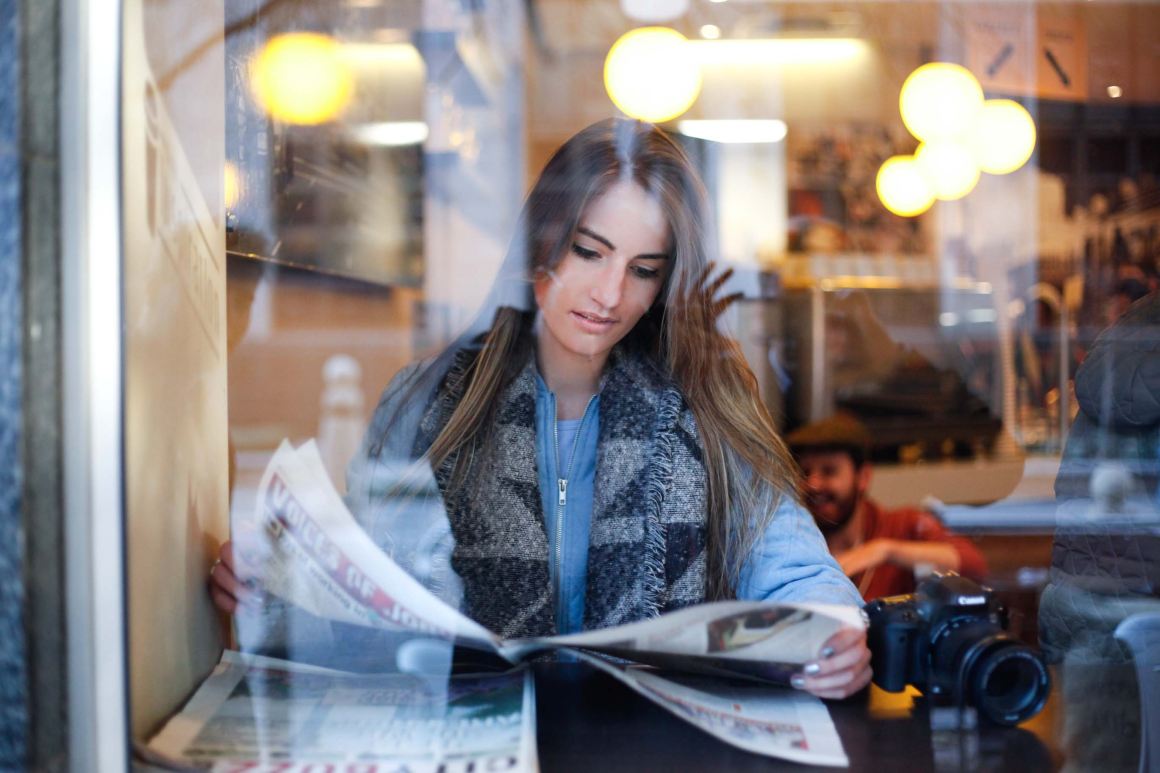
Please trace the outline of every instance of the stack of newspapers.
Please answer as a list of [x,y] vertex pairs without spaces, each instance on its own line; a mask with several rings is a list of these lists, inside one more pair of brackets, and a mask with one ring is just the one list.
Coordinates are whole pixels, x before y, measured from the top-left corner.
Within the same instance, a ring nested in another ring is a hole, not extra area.
[[[511,673],[448,676],[448,672],[356,674],[230,652],[184,707],[141,751],[153,763],[214,770],[305,770],[317,765],[359,765],[358,770],[537,770],[533,689],[530,671],[513,667],[548,651],[563,651],[605,672],[649,700],[722,741],[755,753],[819,765],[846,766],[848,761],[826,707],[820,700],[784,686],[839,628],[865,626],[858,608],[731,601],[701,604],[645,621],[567,636],[505,641],[459,612],[396,563],[367,536],[332,485],[313,441],[296,449],[284,441],[265,470],[249,529],[266,540],[261,577],[267,591],[320,617],[405,634],[420,642],[445,642],[487,651],[513,664]],[[721,679],[680,679],[681,674],[728,677]],[[754,681],[771,686],[754,691]]]

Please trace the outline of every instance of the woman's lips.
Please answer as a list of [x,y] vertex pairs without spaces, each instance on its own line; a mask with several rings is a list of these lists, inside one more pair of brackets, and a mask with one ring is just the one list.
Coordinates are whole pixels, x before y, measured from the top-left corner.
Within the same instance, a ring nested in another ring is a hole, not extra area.
[[615,319],[603,317],[598,315],[593,315],[582,312],[572,311],[571,315],[582,330],[594,333],[602,333],[607,331],[616,323]]

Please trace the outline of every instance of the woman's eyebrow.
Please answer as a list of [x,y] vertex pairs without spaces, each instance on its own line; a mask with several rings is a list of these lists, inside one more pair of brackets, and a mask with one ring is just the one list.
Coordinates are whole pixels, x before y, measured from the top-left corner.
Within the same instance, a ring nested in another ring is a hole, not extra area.
[[615,250],[615,246],[606,238],[583,226],[578,226],[577,232],[600,242],[610,249]]
[[[615,246],[606,238],[596,233],[590,229],[584,226],[577,227],[577,233],[587,236],[605,245],[608,249],[615,250]],[[666,253],[651,253],[637,255],[635,259],[652,260],[668,260],[671,256]]]

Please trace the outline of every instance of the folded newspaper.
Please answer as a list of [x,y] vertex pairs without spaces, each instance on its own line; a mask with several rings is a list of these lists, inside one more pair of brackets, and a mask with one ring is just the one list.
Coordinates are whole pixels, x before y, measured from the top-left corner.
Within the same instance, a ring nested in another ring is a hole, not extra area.
[[527,669],[499,674],[423,676],[393,673],[380,675],[354,674],[226,650],[218,665],[180,712],[137,754],[147,762],[164,767],[233,773],[347,771],[362,773],[466,773],[470,771],[538,771],[535,741],[534,697],[531,674]]
[[[270,462],[260,484],[250,532],[261,534],[267,545],[259,564],[248,569],[260,577],[266,590],[320,617],[438,639],[493,652],[514,665],[548,649],[574,652],[668,710],[731,744],[760,753],[816,764],[847,765],[846,758],[825,706],[814,697],[786,690],[771,690],[760,705],[716,696],[701,684],[695,689],[664,678],[663,673],[714,675],[785,685],[808,662],[816,658],[824,642],[840,628],[866,625],[858,608],[833,605],[730,601],[701,604],[644,621],[572,635],[506,641],[453,608],[400,566],[362,530],[331,483],[313,440],[296,449],[284,441]],[[656,667],[662,670],[625,667],[625,661]]]

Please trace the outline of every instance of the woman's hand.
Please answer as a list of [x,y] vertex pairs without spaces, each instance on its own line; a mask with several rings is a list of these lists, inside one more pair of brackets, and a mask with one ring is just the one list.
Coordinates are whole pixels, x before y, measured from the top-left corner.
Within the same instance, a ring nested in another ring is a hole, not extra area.
[[246,606],[252,607],[259,604],[261,595],[254,582],[244,582],[238,578],[235,569],[233,546],[231,541],[227,541],[219,548],[219,557],[211,567],[209,575],[209,588],[211,597],[216,607],[226,613],[233,615],[238,612],[239,607]]
[[795,688],[807,691],[819,697],[838,699],[845,698],[864,688],[871,680],[870,652],[866,644],[866,630],[854,628],[842,628],[824,643],[818,659],[806,664],[802,674],[793,677],[792,683]]

